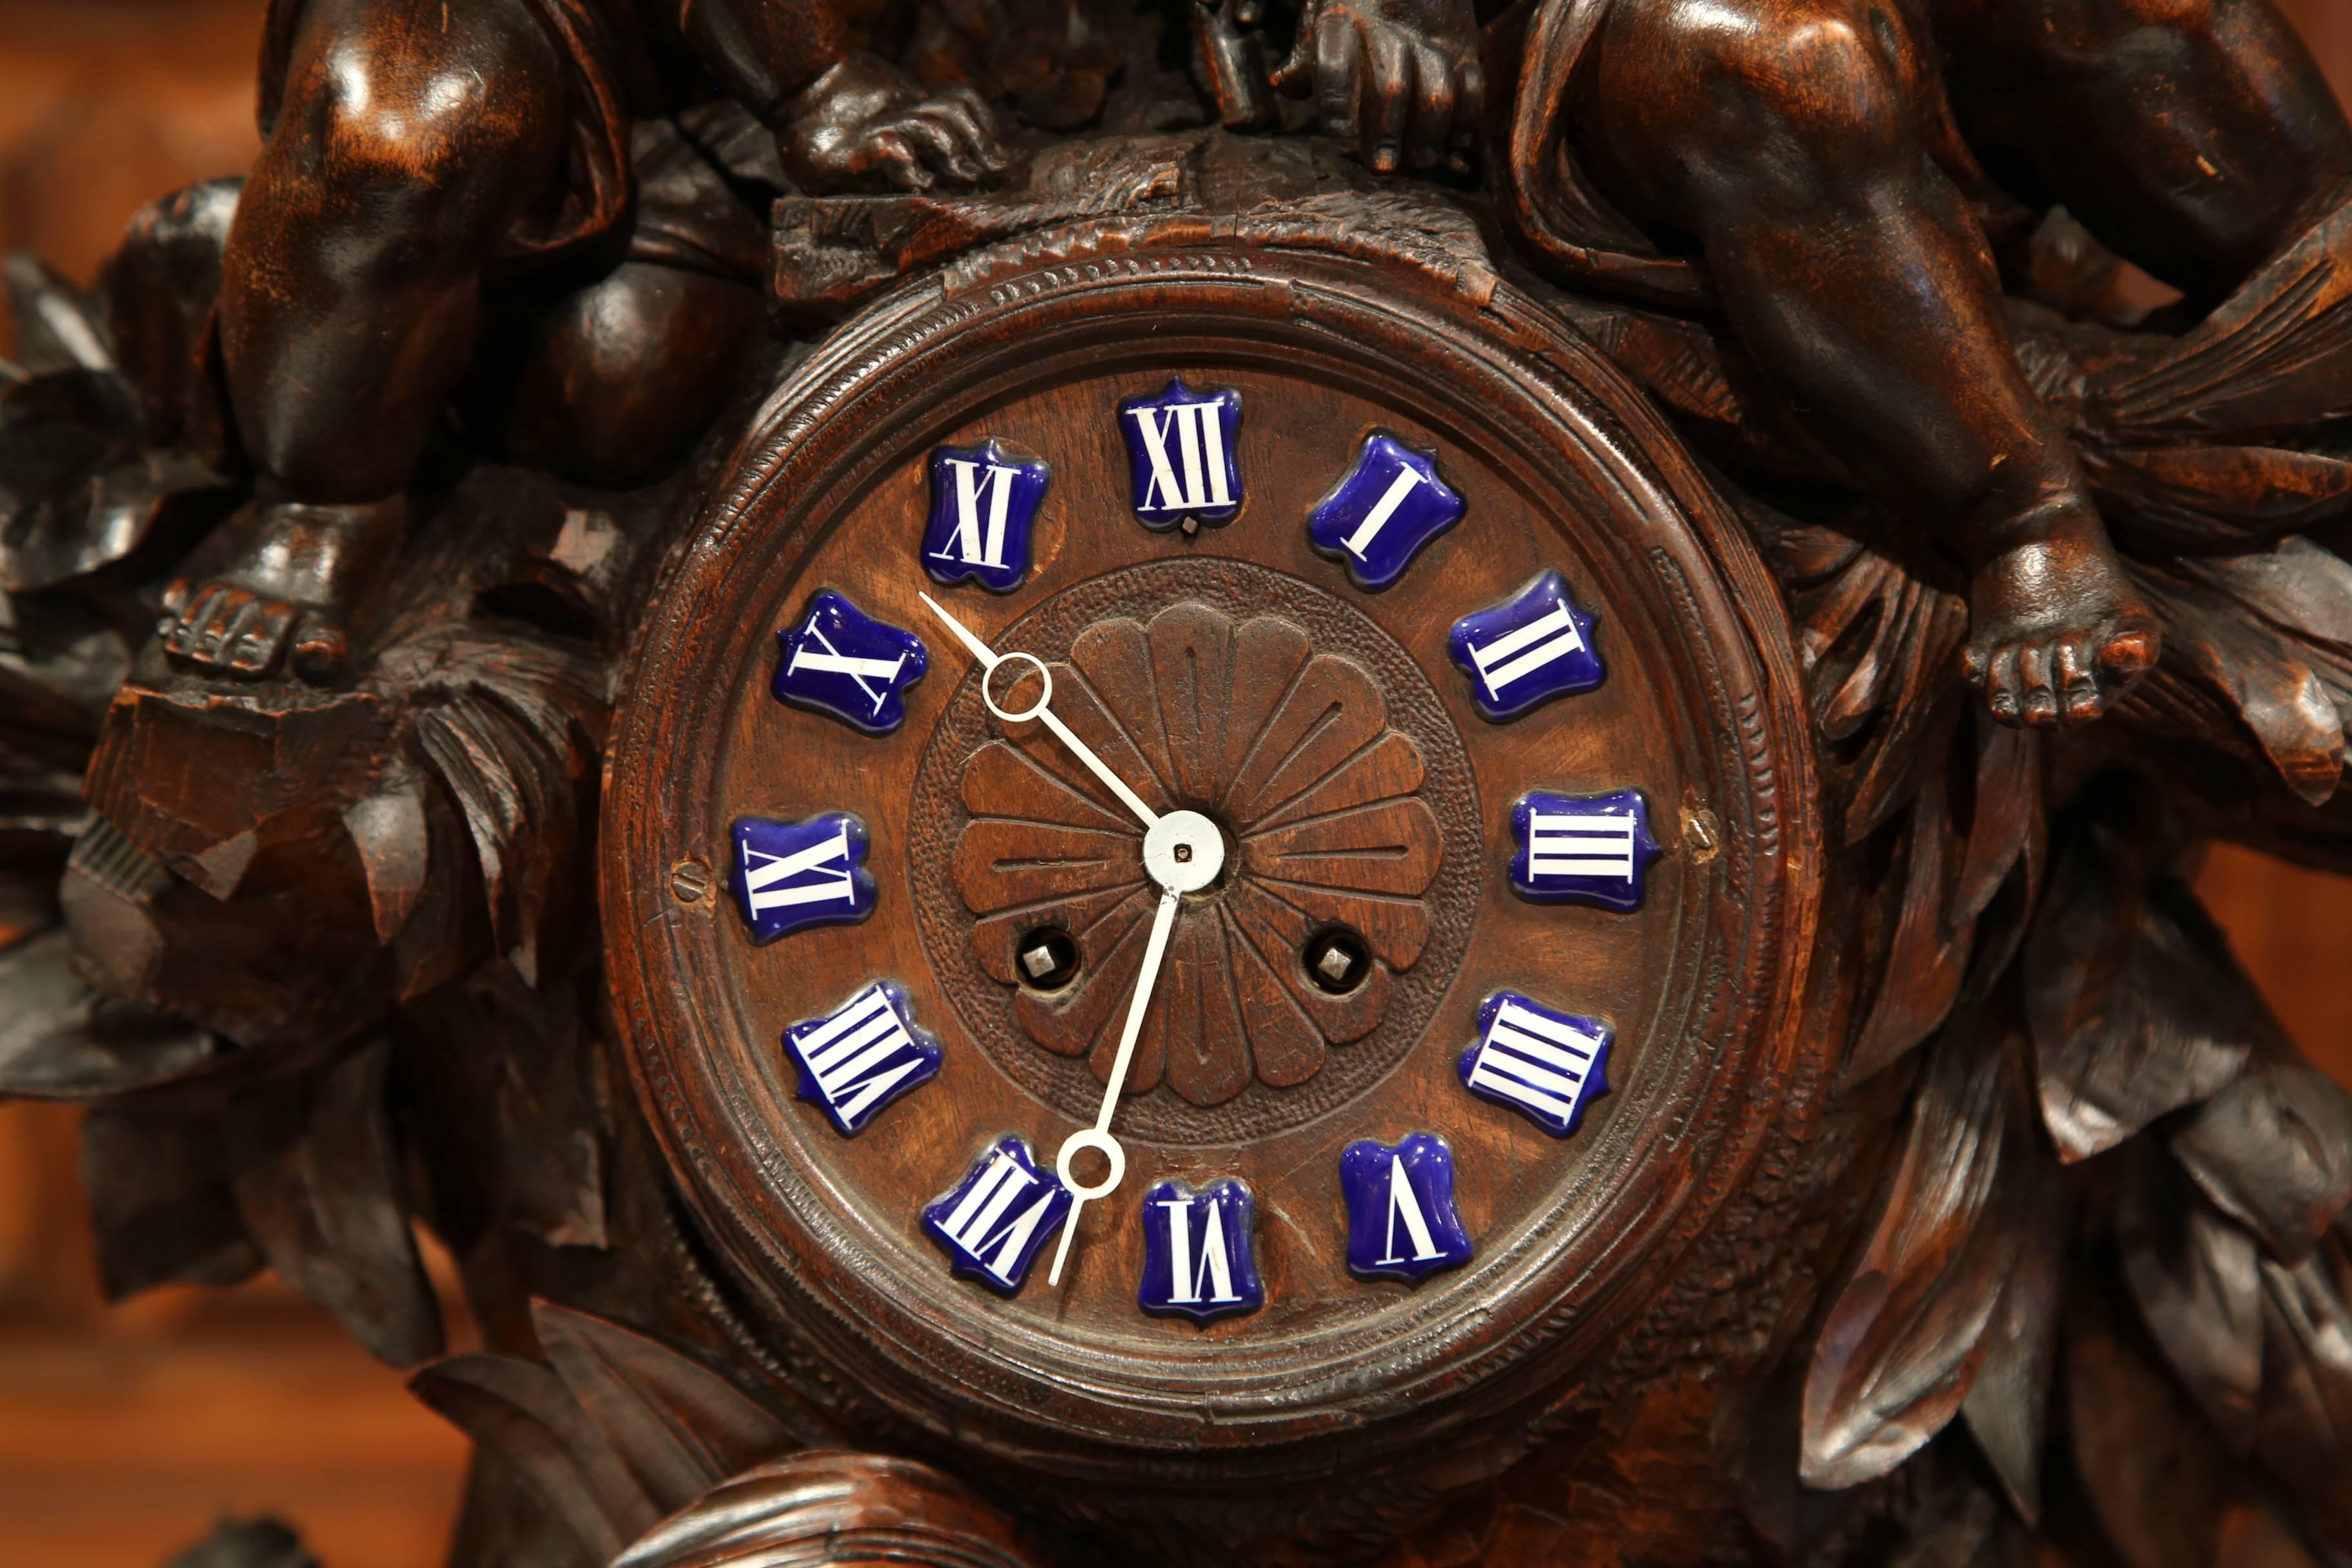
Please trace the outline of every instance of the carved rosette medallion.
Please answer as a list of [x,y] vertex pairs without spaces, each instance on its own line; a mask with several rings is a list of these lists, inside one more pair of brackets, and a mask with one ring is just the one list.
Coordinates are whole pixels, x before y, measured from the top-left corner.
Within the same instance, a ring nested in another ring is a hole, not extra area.
[[[1226,871],[1180,912],[1160,986],[1131,1068],[1123,1125],[1141,1136],[1184,1142],[1250,1135],[1307,1119],[1374,1082],[1417,1033],[1462,955],[1476,892],[1476,806],[1461,743],[1428,681],[1402,649],[1359,612],[1298,579],[1226,562],[1172,562],[1113,573],[1050,600],[1000,639],[1047,660],[1058,712],[1159,810],[1198,809],[1228,837]],[[915,870],[927,943],[953,998],[1000,1067],[1055,1105],[1087,1118],[1110,1067],[1156,900],[1141,865],[1142,826],[1037,727],[992,721],[968,680],[936,733],[918,784],[915,820],[954,825],[919,844]],[[1075,944],[1076,974],[1048,989],[1023,972],[1023,954],[1048,931]],[[1337,941],[1343,954],[1319,977],[1309,965]]]

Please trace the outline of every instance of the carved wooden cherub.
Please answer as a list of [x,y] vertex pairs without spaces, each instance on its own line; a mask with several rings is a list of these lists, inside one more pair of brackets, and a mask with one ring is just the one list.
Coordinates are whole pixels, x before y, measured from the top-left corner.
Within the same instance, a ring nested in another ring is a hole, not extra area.
[[[2210,306],[2339,202],[2352,182],[2352,130],[2306,49],[2269,0],[1545,0],[1531,11],[1505,168],[1507,210],[1540,256],[1571,279],[1673,304],[1718,306],[1785,402],[1882,502],[1929,531],[1969,573],[1971,628],[1962,668],[2002,721],[2046,727],[2092,721],[2155,661],[2160,634],[2149,606],[2126,578],[2094,505],[2076,451],[2013,354],[1997,254],[2024,237],[2041,208],[2063,203],[2114,250]],[[1374,167],[1431,166],[1453,155],[1479,91],[1466,0],[1327,0],[1309,10],[1290,74],[1316,93],[1326,128],[1359,139]]]
[[979,184],[1004,166],[989,110],[961,87],[931,93],[857,44],[880,7],[834,0],[275,0],[262,93],[268,142],[245,188],[227,247],[218,311],[220,357],[243,442],[258,469],[256,500],[236,521],[231,557],[172,586],[162,627],[166,651],[199,669],[245,678],[269,674],[285,656],[306,676],[330,674],[345,657],[347,615],[398,550],[411,482],[430,435],[472,358],[486,279],[529,264],[594,273],[601,244],[627,221],[633,199],[632,121],[723,90],[774,132],[784,172],[805,189]]

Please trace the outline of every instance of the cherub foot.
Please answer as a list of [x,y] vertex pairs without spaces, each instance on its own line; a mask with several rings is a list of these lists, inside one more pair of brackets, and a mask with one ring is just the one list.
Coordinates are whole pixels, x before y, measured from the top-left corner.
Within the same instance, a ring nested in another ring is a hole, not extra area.
[[157,632],[170,658],[211,675],[245,679],[263,679],[286,663],[304,680],[320,684],[339,675],[349,652],[345,625],[363,589],[377,578],[398,550],[405,517],[404,501],[396,499],[356,505],[253,504],[230,522],[236,553],[223,571],[174,582],[165,594]]
[[1977,571],[1970,585],[1971,636],[1961,658],[1964,677],[1984,694],[1990,713],[2001,722],[2040,728],[2083,725],[2100,718],[2157,661],[2160,633],[2150,607],[2132,585],[2095,516],[2072,511],[2046,529],[2000,552]]

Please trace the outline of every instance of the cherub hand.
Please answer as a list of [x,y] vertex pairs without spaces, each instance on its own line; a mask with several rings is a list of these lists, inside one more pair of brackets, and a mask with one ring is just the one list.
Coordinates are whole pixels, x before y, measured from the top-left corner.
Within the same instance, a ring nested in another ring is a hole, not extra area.
[[1314,95],[1321,128],[1329,134],[1358,139],[1366,165],[1381,173],[1401,167],[1467,169],[1483,108],[1484,80],[1478,59],[1478,34],[1469,0],[1309,0],[1301,16],[1292,54],[1272,78],[1277,89],[1292,96]]
[[922,192],[941,181],[970,187],[1001,174],[1010,162],[997,140],[993,114],[976,93],[960,85],[929,95],[916,80],[878,57],[858,52],[843,59],[788,103],[777,139],[786,171],[804,190],[818,192],[889,186]]

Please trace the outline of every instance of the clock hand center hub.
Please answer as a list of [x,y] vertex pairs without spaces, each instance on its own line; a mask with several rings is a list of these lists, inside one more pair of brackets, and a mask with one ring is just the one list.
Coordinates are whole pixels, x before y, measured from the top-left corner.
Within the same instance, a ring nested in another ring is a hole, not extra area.
[[1222,869],[1225,853],[1223,837],[1213,820],[1197,811],[1181,810],[1163,815],[1144,837],[1143,859],[1147,873],[1159,887],[1180,893],[1194,892],[1212,885]]

